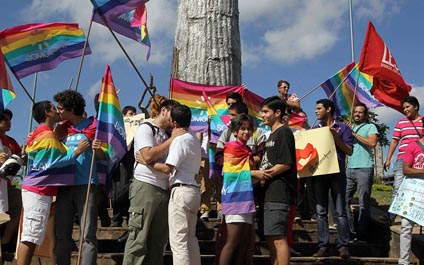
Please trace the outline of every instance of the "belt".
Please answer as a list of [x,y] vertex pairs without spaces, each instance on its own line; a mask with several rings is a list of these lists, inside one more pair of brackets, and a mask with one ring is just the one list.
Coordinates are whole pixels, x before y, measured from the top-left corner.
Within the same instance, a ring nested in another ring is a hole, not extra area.
[[198,186],[193,184],[177,183],[175,184],[174,184],[169,188],[171,189],[177,187],[192,187],[201,188]]

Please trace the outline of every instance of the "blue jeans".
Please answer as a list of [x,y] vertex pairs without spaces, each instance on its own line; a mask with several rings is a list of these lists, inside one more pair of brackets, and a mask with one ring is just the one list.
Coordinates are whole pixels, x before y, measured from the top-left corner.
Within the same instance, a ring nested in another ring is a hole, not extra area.
[[[393,167],[394,175],[393,190],[391,199],[391,203],[392,203],[398,191],[403,179],[404,179],[403,168],[403,160],[401,159],[397,159],[395,162]],[[392,213],[389,213],[390,218],[394,221],[396,217],[396,215]]]
[[79,240],[83,240],[82,251],[82,264],[96,264],[97,256],[97,240],[96,236],[98,212],[97,209],[97,185],[91,185],[85,228],[84,233],[81,233],[81,227],[83,223],[83,211],[85,204],[86,194],[88,185],[80,185],[78,186],[67,186],[59,187],[55,211],[55,236],[56,240],[55,247],[56,260],[57,264],[64,265],[71,264],[71,256],[72,248],[74,243],[72,237],[73,227],[75,212],[77,212],[80,222],[80,233],[84,236]]
[[328,247],[329,239],[328,214],[328,194],[330,192],[334,205],[335,210],[333,214],[338,226],[338,243],[337,248],[346,247],[348,246],[349,238],[349,229],[346,212],[346,176],[344,172],[341,173],[318,176],[314,178],[314,190],[316,197],[317,204],[316,207],[318,231],[318,245],[320,248],[324,248]]
[[[371,189],[373,182],[374,172],[374,168],[348,168],[346,172],[347,178],[346,193],[347,211],[347,215],[351,233],[356,233],[361,236],[365,236],[367,232],[368,227],[370,218],[370,201]],[[354,224],[354,220],[350,206],[352,199],[356,191],[358,193],[359,205],[359,210],[358,225],[356,230]]]

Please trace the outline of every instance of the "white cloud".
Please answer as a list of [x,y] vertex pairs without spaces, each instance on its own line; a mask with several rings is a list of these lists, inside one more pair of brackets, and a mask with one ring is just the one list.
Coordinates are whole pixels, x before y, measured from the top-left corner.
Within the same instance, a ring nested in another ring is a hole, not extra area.
[[[265,1],[247,0],[239,0],[240,24],[242,43],[242,53],[243,65],[249,66],[260,60],[267,60],[284,63],[295,63],[301,61],[307,61],[330,51],[338,41],[348,22],[348,1],[332,0],[317,0],[313,1],[305,0],[269,0]],[[159,65],[171,60],[176,18],[176,1],[158,0],[152,0],[147,3],[148,13],[148,26],[152,44],[151,58],[149,63]],[[45,20],[54,21],[58,19],[78,22],[87,32],[92,6],[89,1],[79,1],[76,5],[74,0],[33,0],[30,6],[24,10],[23,14],[32,14],[33,20]],[[102,54],[95,63],[111,63],[116,60],[125,59],[120,50],[114,42],[108,31],[97,25],[92,30],[90,44],[94,52]],[[383,0],[359,0],[354,2],[354,15],[360,19],[366,17],[381,21],[385,16],[398,12],[401,2],[394,3]],[[144,61],[146,51],[144,47],[125,38],[120,38],[128,52],[135,61]]]
[[[148,28],[152,44],[151,57],[148,63],[155,64],[161,64],[169,60],[172,55],[172,48],[175,29],[175,16],[176,4],[172,2],[164,0],[155,0],[147,3],[148,15]],[[76,5],[74,0],[64,0],[60,1],[52,0],[33,0],[30,6],[23,10],[23,14],[32,14],[33,20],[64,21],[71,21],[78,22],[87,35],[92,11],[92,4],[89,0],[79,1]],[[89,42],[93,52],[97,55],[95,60],[90,63],[110,63],[120,59],[126,60],[120,48],[106,28],[94,22],[92,28],[89,39]],[[120,37],[117,33],[118,38],[134,62],[145,62],[146,48],[142,45],[124,37]]]
[[[397,111],[391,108],[387,107],[379,107],[375,109],[375,113],[379,115],[378,116],[379,121],[388,124],[393,123],[400,119],[400,118],[404,117],[404,115]],[[424,105],[424,86],[417,86],[412,88],[412,90],[410,94],[411,96],[415,96],[418,100],[420,104],[420,112],[423,113]]]
[[[248,65],[257,58],[265,58],[272,61],[284,63],[294,63],[312,59],[328,52],[332,49],[348,26],[348,1],[330,0],[317,0],[313,1],[303,0],[294,1],[284,0],[273,0],[265,1],[244,0],[239,2],[241,31],[243,40],[247,42],[243,47],[243,64]],[[355,1],[354,12],[360,19],[364,17],[375,19],[379,21],[383,20],[385,15],[397,12],[400,4],[395,4],[382,0],[369,1],[361,0]],[[254,34],[258,37],[248,41],[243,36],[249,34]],[[257,36],[257,32],[261,32],[259,36]]]

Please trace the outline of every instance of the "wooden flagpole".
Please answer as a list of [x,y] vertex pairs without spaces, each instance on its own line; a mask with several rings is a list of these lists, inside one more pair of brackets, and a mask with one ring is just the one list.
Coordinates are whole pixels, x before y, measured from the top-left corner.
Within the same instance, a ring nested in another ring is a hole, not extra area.
[[28,135],[31,131],[32,125],[32,109],[34,105],[34,103],[36,92],[38,77],[38,72],[35,73],[33,88],[33,93],[32,98],[34,99],[30,107],[29,124],[28,131]]
[[128,54],[127,52],[119,40],[116,35],[110,27],[109,25],[103,16],[100,15],[104,23],[104,24],[109,30],[115,40],[134,69],[142,82],[144,84],[145,88],[149,93],[152,98],[154,97],[154,93],[149,89],[149,86],[137,68],[135,64]]
[[94,11],[90,21],[89,27],[84,45],[82,54],[78,71],[77,76],[77,78],[75,86],[75,91],[77,91],[79,83],[80,76],[82,69],[83,64],[85,56],[86,49],[88,44],[89,37],[91,32],[92,22],[93,24]]
[[93,171],[95,155],[95,151],[93,150],[91,162],[90,170],[87,188],[85,203],[83,210],[83,215],[80,220],[81,224],[80,235],[79,234],[80,239],[79,244],[78,256],[77,265],[81,265],[81,260],[83,245],[83,243],[85,239],[85,233],[87,214],[89,201],[90,197],[89,198],[91,187],[91,183]]

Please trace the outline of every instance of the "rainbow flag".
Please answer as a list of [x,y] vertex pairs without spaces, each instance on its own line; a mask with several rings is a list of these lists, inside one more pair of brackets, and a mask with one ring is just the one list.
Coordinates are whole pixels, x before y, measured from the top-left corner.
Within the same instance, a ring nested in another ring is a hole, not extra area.
[[16,98],[16,93],[15,95],[14,90],[9,76],[5,65],[4,59],[2,54],[0,54],[0,91],[1,89],[0,98],[0,113],[2,113],[8,104]]
[[95,138],[100,140],[107,145],[105,152],[109,160],[109,164],[108,167],[109,171],[107,175],[110,176],[112,171],[118,164],[127,151],[125,127],[119,101],[113,81],[109,65],[107,65],[103,79],[101,91],[99,97],[98,124],[97,122],[96,134]]
[[40,125],[32,134],[27,141],[25,150],[28,158],[27,166],[28,172],[23,181],[23,186],[51,186],[74,185],[75,157],[73,151],[68,149],[63,143],[58,140],[52,129],[44,125]]
[[372,77],[358,71],[358,65],[352,62],[338,72],[320,85],[324,90],[328,97],[335,103],[337,116],[348,114],[351,112],[356,82],[358,78],[358,84],[355,96],[355,102],[361,102],[365,104],[369,107],[374,107],[381,106],[381,103],[376,100],[370,93],[370,90],[372,86]]
[[107,20],[111,20],[126,12],[136,9],[141,5],[149,1],[150,0],[90,0],[92,3],[97,12],[101,15]]
[[130,25],[133,20],[135,10],[133,10],[122,14],[110,20],[104,20],[101,15],[96,12],[93,13],[93,21],[98,23],[102,25],[108,26],[114,31],[124,36],[134,40],[141,43],[141,32],[140,27],[134,27]]
[[239,86],[217,86],[200,84],[182,81],[177,79],[171,78],[170,85],[170,97],[175,100],[189,107],[192,113],[191,128],[194,132],[208,132],[208,115],[213,116],[210,124],[211,132],[211,137],[210,142],[216,143],[220,135],[227,127],[229,120],[229,114],[225,100],[227,95],[232,92],[237,92],[241,94],[248,109],[249,113],[255,120],[257,126],[264,128],[260,113],[260,105],[264,99],[249,90],[243,85]]
[[[6,62],[17,78],[22,78],[39,71],[44,71],[53,69],[59,65],[62,61],[82,56],[83,47],[86,40],[83,30],[79,28],[77,23],[36,23],[17,26],[12,28],[6,29],[0,32],[0,46]],[[88,45],[85,54],[92,53]]]
[[251,150],[245,145],[239,141],[226,142],[224,149],[224,163],[223,167],[224,177],[221,195],[222,205],[222,214],[242,214],[255,212],[255,205],[253,195],[253,189],[250,168]]
[[139,26],[141,30],[141,43],[147,47],[147,51],[146,60],[148,60],[150,56],[151,45],[150,38],[148,33],[147,24],[147,9],[144,4],[143,4],[136,9],[134,17],[132,24],[133,28],[135,26]]

